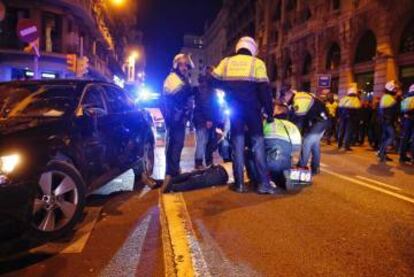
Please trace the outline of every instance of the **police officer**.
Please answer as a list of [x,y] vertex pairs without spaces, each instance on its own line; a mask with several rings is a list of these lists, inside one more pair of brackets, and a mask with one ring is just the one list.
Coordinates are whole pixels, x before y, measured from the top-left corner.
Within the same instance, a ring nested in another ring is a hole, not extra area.
[[320,160],[321,156],[320,151],[320,143],[329,122],[328,112],[324,103],[312,94],[307,92],[298,92],[294,93],[292,105],[294,112],[292,116],[292,120],[299,128],[303,136],[303,141],[302,150],[298,166],[303,167],[307,167],[310,158],[311,160],[311,170],[313,175],[319,174],[320,170]]
[[344,147],[346,151],[352,151],[351,145],[356,134],[356,130],[359,122],[360,112],[362,105],[360,100],[358,96],[356,88],[351,88],[347,90],[347,95],[340,100],[339,105],[339,119],[338,142],[338,149]]
[[248,191],[244,183],[244,166],[245,134],[246,126],[251,143],[251,148],[254,154],[254,160],[258,175],[257,193],[262,194],[274,194],[277,190],[270,185],[265,157],[262,118],[262,108],[264,108],[268,122],[273,122],[273,111],[272,96],[265,64],[263,61],[256,57],[258,51],[256,41],[250,37],[242,37],[236,45],[236,54],[232,56],[224,58],[212,73],[214,82],[213,86],[223,89],[226,93],[226,99],[231,110],[231,126],[230,130],[231,136],[233,163],[233,170],[235,179],[235,183],[229,187],[235,191],[241,193]]
[[166,138],[166,174],[162,190],[167,191],[173,177],[179,175],[180,171],[180,160],[182,151],[184,146],[186,125],[191,112],[191,108],[189,104],[193,92],[188,75],[190,70],[194,68],[194,65],[189,55],[183,54],[177,54],[173,61],[173,67],[170,73],[164,82],[162,98],[162,110],[165,121],[167,131]]
[[[400,150],[400,162],[403,163],[412,161],[414,158],[414,84],[412,84],[409,89],[408,94],[404,98],[401,104],[401,110],[403,122],[401,141]],[[407,157],[407,152],[410,147],[411,159]],[[410,145],[411,142],[411,147]]]
[[326,137],[327,141],[327,144],[330,146],[332,137],[336,137],[336,131],[337,119],[338,103],[335,99],[333,94],[331,93],[330,93],[326,102],[326,107],[328,112],[329,120]]
[[395,138],[395,124],[398,118],[399,107],[398,103],[396,99],[396,94],[398,91],[398,86],[395,80],[388,82],[385,86],[385,92],[380,101],[379,114],[379,119],[382,125],[382,131],[381,142],[379,151],[378,156],[381,162],[388,161],[392,161],[392,159],[387,156],[387,149],[393,142]]

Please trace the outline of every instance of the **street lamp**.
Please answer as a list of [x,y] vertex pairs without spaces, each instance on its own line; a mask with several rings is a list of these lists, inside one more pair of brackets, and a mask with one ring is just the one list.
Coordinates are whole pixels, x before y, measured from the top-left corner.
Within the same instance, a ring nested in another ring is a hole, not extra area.
[[122,6],[124,5],[126,1],[124,0],[110,0],[113,5],[116,6]]

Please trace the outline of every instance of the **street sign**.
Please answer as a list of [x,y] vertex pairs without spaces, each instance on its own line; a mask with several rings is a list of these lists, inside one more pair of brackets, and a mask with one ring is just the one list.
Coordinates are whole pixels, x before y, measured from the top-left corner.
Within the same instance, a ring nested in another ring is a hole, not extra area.
[[331,75],[318,75],[318,87],[321,88],[330,88],[331,86]]
[[18,21],[17,29],[17,33],[20,40],[27,43],[31,43],[35,41],[39,38],[39,33],[38,28],[36,24],[33,20],[29,19],[22,19]]
[[0,3],[0,22],[4,20],[6,14],[6,10],[5,6],[1,0]]

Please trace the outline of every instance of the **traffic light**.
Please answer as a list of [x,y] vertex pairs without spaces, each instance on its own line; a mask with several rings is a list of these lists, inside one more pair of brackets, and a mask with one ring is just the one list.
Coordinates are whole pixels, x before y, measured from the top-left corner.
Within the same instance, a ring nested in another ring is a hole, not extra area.
[[84,56],[85,57],[81,57],[78,59],[77,70],[77,76],[81,77],[88,73],[89,60],[88,58]]
[[72,72],[76,74],[77,72],[77,55],[75,54],[68,54],[66,55],[67,63],[67,69]]

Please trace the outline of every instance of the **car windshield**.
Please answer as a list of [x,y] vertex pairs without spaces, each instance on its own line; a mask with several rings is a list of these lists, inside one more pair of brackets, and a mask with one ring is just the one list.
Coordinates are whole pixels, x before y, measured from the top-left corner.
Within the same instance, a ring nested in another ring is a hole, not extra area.
[[50,84],[0,84],[0,117],[4,118],[19,117],[59,117],[73,113],[76,108],[79,96],[75,85]]

